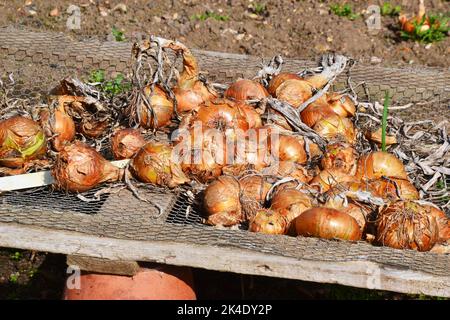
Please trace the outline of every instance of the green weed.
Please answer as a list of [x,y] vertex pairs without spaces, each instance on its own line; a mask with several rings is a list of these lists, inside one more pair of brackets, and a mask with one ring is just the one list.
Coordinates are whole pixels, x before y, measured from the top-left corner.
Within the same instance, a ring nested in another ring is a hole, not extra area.
[[349,4],[345,4],[341,5],[337,4],[333,4],[331,5],[330,6],[330,10],[336,15],[342,17],[346,17],[351,20],[353,20],[359,17],[360,15],[353,12],[353,9],[351,5]]

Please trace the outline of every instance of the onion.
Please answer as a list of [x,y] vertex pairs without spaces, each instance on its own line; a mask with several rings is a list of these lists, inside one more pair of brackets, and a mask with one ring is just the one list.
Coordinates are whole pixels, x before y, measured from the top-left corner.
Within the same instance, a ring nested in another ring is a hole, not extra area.
[[271,188],[272,184],[267,181],[267,179],[262,176],[256,175],[249,175],[244,177],[239,180],[240,188],[240,199],[244,215],[248,221],[253,218],[257,210],[261,209],[263,206],[268,192]]
[[331,93],[328,97],[328,101],[330,109],[335,113],[340,116],[345,118],[346,117],[351,117],[355,115],[356,111],[356,107],[354,103],[348,95],[339,94],[335,93]]
[[338,171],[352,175],[356,174],[357,162],[357,152],[350,144],[346,143],[340,143],[338,142],[327,145],[326,150],[324,156],[321,160],[321,165],[323,169],[334,169]]
[[267,97],[269,95],[266,89],[259,83],[255,81],[246,79],[240,79],[233,83],[229,87],[224,94],[225,98],[232,99],[236,101],[255,100],[260,100]]
[[313,88],[309,82],[302,80],[294,79],[284,80],[286,81],[279,85],[275,93],[276,98],[281,101],[286,102],[295,108],[298,108],[301,104],[307,100],[312,97],[313,92]]
[[347,118],[343,118],[337,115],[335,115],[330,117],[324,118],[320,120],[314,125],[313,129],[322,137],[329,141],[340,140],[347,142],[351,144],[355,143],[356,139],[356,131],[354,126],[351,120]]
[[127,110],[128,115],[135,119],[136,122],[142,127],[146,129],[158,129],[167,126],[171,121],[173,113],[173,103],[163,89],[159,85],[154,86],[153,92],[151,95],[151,85],[144,87],[144,93],[149,101],[149,106],[147,106],[142,102],[137,106],[129,105],[131,106]]
[[[277,139],[272,136],[270,143],[270,148],[272,156],[277,157],[282,161],[293,161],[302,164],[307,163],[308,157],[305,146],[305,141],[302,136],[294,135],[280,134]],[[320,151],[319,147],[315,144],[311,142],[309,145],[310,156],[313,158],[320,155]]]
[[127,128],[115,131],[111,138],[111,147],[113,155],[116,160],[129,159],[133,157],[140,149],[146,143],[144,138],[138,129]]
[[213,181],[205,190],[204,195],[203,205],[206,216],[206,223],[211,225],[232,226],[242,222],[243,218],[239,196],[240,194],[239,182],[234,178],[230,176],[220,176],[217,180]]
[[181,166],[172,155],[173,148],[168,144],[151,141],[144,145],[132,160],[130,168],[132,173],[135,178],[142,182],[172,188],[188,182],[189,180],[185,175],[181,169]]
[[251,106],[241,102],[240,102],[236,104],[236,107],[246,120],[248,124],[248,128],[258,128],[262,126],[262,122],[260,114],[256,111],[254,107]]
[[355,177],[339,170],[333,169],[326,169],[321,171],[318,175],[313,178],[310,184],[313,186],[315,185],[319,187],[321,192],[327,192],[330,188],[339,184],[354,181]]
[[281,84],[287,80],[292,79],[302,80],[302,78],[296,74],[294,73],[280,73],[272,78],[269,83],[268,88],[267,88],[270,95],[276,97],[276,91]]
[[61,151],[66,144],[74,140],[76,132],[75,128],[75,124],[71,116],[68,115],[65,110],[63,105],[59,104],[61,105],[52,112],[50,110],[46,109],[41,110],[39,114],[39,122],[42,127],[48,138],[52,137],[51,143],[54,150],[57,151]]
[[420,251],[429,251],[439,239],[439,228],[435,217],[428,214],[426,208],[418,204],[411,201],[401,201],[392,204],[380,211],[377,221],[377,229],[376,242],[382,245],[388,246],[399,249],[412,249]]
[[336,113],[331,109],[329,104],[327,103],[320,103],[316,101],[312,103],[301,112],[301,119],[307,126],[312,127],[320,120],[326,118],[331,117],[336,115]]
[[450,220],[443,211],[440,210],[430,205],[423,205],[423,206],[427,211],[428,214],[436,219],[438,225],[439,233],[439,242],[445,242],[450,240]]
[[450,240],[448,240],[442,243],[438,243],[434,245],[430,252],[440,254],[450,254]]
[[58,155],[57,159],[53,168],[52,173],[55,179],[55,186],[60,189],[72,192],[84,192],[93,188],[104,182],[111,182],[121,180],[125,171],[115,166],[105,159],[93,148],[79,141],[65,147]]
[[408,178],[406,173],[405,168],[401,160],[400,160],[390,153],[380,151],[376,151],[363,156],[359,159],[358,164],[356,175],[359,179],[367,180],[376,179],[383,177],[402,179],[407,180]]
[[283,216],[278,213],[271,210],[265,209],[259,209],[256,213],[253,219],[250,220],[249,225],[249,229],[251,232],[255,232],[274,235],[279,234],[285,234],[287,230],[286,222]]
[[[407,180],[392,178],[394,179],[377,179],[369,182],[367,188],[373,195],[390,201],[401,200],[419,200],[419,193],[413,184]],[[364,182],[362,185],[366,185]]]
[[43,158],[45,156],[47,148],[45,135],[41,127],[33,120],[20,116],[15,116],[0,122],[0,166],[11,168],[21,168],[29,161]]
[[331,194],[333,195],[329,196],[325,204],[325,207],[335,209],[345,213],[349,215],[355,219],[359,226],[362,232],[365,230],[366,224],[367,219],[371,212],[371,210],[356,202],[345,202],[345,196]]
[[307,210],[313,207],[311,199],[307,194],[299,190],[292,188],[285,188],[277,191],[274,195],[271,200],[271,210],[277,212],[286,219],[287,223],[290,224],[296,217],[300,215]]
[[[222,165],[217,161],[216,156],[212,150],[205,147],[205,148],[198,150],[193,148],[190,152],[190,163],[182,163],[182,170],[189,176],[194,178],[198,181],[202,183],[207,183],[219,177],[222,173]],[[196,164],[195,159],[200,159]]]
[[[382,142],[382,129],[380,128],[376,131],[369,131],[365,133],[365,137],[369,140],[376,143],[379,146],[381,146]],[[386,139],[385,141],[387,146],[398,143],[397,142],[397,140],[395,136],[392,136],[386,135]]]
[[310,237],[310,236],[328,239],[339,239],[356,241],[361,239],[362,233],[357,221],[349,215],[340,211],[333,209],[320,207],[310,209],[304,212],[291,222],[294,224],[296,233],[298,235]]
[[300,182],[304,183],[308,183],[312,178],[307,169],[301,165],[293,161],[280,161],[272,163],[269,167],[262,169],[262,173],[266,175],[270,175],[282,177],[290,177],[295,179]]

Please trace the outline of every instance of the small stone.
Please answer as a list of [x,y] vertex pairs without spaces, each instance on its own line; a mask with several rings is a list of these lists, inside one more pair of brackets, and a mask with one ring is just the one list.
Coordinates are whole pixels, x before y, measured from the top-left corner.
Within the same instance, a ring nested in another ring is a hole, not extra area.
[[50,16],[55,17],[59,15],[59,12],[58,8],[55,8],[51,10],[49,14]]
[[429,49],[432,47],[432,44],[430,43],[426,45],[425,48],[426,49],[428,50]]
[[32,5],[33,1],[32,0],[28,0],[26,1],[25,2],[25,6],[29,6]]
[[113,11],[120,11],[122,13],[126,13],[127,11],[127,7],[124,3],[120,3],[116,5],[112,10]]
[[370,59],[370,63],[373,64],[378,64],[382,62],[382,59],[378,57],[374,56],[373,55]]
[[179,16],[178,13],[174,13],[172,18],[173,20],[177,20]]
[[104,17],[108,16],[108,12],[106,8],[101,6],[99,6],[99,9],[98,7],[100,15]]
[[243,34],[237,34],[235,37],[236,40],[238,41],[242,40],[245,36],[245,33],[241,33]]
[[321,15],[327,15],[328,14],[328,10],[320,9],[318,11],[319,15],[323,16]]
[[159,16],[155,16],[154,15],[153,20],[155,23],[160,23],[161,22],[161,18]]
[[253,13],[248,13],[247,16],[252,19],[259,19],[259,16],[257,14]]
[[414,63],[414,60],[408,60],[410,61],[407,63],[412,64]]
[[333,42],[333,37],[332,36],[328,36],[326,40],[328,41],[326,42],[331,42],[329,43]]

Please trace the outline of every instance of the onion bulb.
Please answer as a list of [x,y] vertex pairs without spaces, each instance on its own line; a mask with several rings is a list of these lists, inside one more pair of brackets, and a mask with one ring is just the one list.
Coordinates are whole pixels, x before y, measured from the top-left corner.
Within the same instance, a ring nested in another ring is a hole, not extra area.
[[0,122],[0,165],[9,168],[21,168],[29,161],[43,158],[45,156],[47,149],[46,138],[43,130],[35,121],[21,116],[15,116]]
[[255,232],[274,235],[279,234],[285,234],[287,230],[287,225],[285,220],[283,216],[278,213],[268,209],[261,209],[256,212],[254,217],[249,221],[249,229],[251,232]]
[[58,156],[52,171],[52,174],[55,179],[55,186],[59,189],[72,192],[85,192],[95,187],[104,182],[113,182],[123,179],[124,170],[115,166],[105,159],[93,148],[81,142],[78,142],[65,146],[62,151],[58,153]]
[[289,104],[295,108],[298,108],[302,103],[311,98],[313,93],[313,89],[312,85],[308,82],[303,80],[294,79],[285,80],[281,85],[279,85],[275,92],[275,97],[279,100],[285,102]]
[[361,239],[362,233],[360,228],[357,222],[354,218],[347,214],[335,209],[319,207],[310,209],[304,212],[296,218],[294,219],[293,224],[297,235],[322,238],[327,239],[339,239],[356,241]]
[[[382,142],[382,130],[380,127],[378,130],[374,131],[368,131],[365,133],[365,137],[369,140],[376,143],[379,146],[381,146]],[[385,140],[386,146],[387,146],[398,143],[397,142],[397,140],[395,136],[387,135]]]
[[249,129],[254,128],[258,128],[262,126],[262,122],[260,114],[256,111],[254,107],[251,106],[241,102],[239,102],[235,106],[244,117],[246,120]]
[[350,144],[337,142],[327,145],[326,150],[322,159],[321,160],[321,165],[323,169],[334,169],[338,171],[352,175],[356,174],[357,162],[357,152]]
[[328,197],[324,206],[328,208],[336,209],[349,215],[355,219],[360,227],[361,231],[364,231],[366,226],[366,222],[371,212],[371,210],[360,204],[356,202],[349,202],[345,200],[345,195],[333,194]]
[[134,177],[140,181],[146,183],[173,188],[177,186],[188,182],[189,180],[183,172],[181,168],[181,164],[173,157],[172,152],[173,148],[168,144],[150,141],[143,146],[132,160],[131,163],[130,170]]
[[339,94],[335,93],[332,93],[328,95],[328,103],[331,110],[338,115],[345,118],[346,117],[351,117],[355,115],[356,111],[356,107],[354,103],[348,95]]
[[287,80],[291,79],[295,79],[299,80],[303,79],[301,77],[294,73],[280,73],[272,78],[270,81],[267,89],[270,95],[276,97],[276,91],[281,84]]
[[326,118],[331,117],[337,115],[330,107],[329,103],[322,103],[315,101],[306,107],[301,113],[301,119],[307,126],[312,127],[320,120]]
[[255,100],[260,100],[267,97],[269,95],[266,89],[259,83],[255,81],[246,79],[240,79],[233,83],[229,87],[224,94],[225,98],[231,99],[236,101]]
[[376,242],[382,245],[400,249],[411,249],[421,251],[429,251],[439,239],[439,228],[435,217],[428,214],[426,208],[412,201],[401,201],[392,204],[380,210],[377,221],[377,229]]
[[265,177],[257,175],[249,175],[245,176],[239,180],[240,188],[240,199],[244,215],[248,221],[255,215],[256,211],[262,208],[264,204],[267,194],[273,184],[269,183]]
[[305,193],[299,190],[292,188],[285,188],[277,191],[274,195],[271,200],[271,210],[277,212],[285,218],[289,225],[296,217],[300,215],[307,210],[313,207],[313,204],[310,197]]
[[[271,137],[270,148],[272,156],[277,157],[282,161],[292,161],[296,162],[300,164],[305,164],[308,159],[308,155],[306,150],[305,141],[302,136],[294,135],[280,134],[277,138]],[[309,150],[311,158],[313,158],[320,155],[320,149],[315,143],[309,142]]]
[[408,178],[405,168],[401,160],[400,160],[394,155],[390,153],[380,151],[376,151],[363,156],[359,159],[358,164],[356,175],[358,179],[367,180],[376,179],[384,177],[402,179],[407,180]]
[[67,114],[62,103],[57,108],[52,111],[48,109],[44,109],[39,112],[39,122],[48,138],[52,137],[51,142],[52,146],[55,151],[61,151],[66,144],[74,140],[76,132],[75,124],[71,116]]
[[354,181],[355,177],[336,169],[327,169],[323,170],[311,180],[310,184],[313,186],[319,186],[320,192],[324,192],[328,191],[332,187],[344,183]]
[[314,125],[313,129],[322,137],[328,140],[328,141],[341,140],[351,144],[354,144],[356,140],[356,130],[351,120],[347,118],[343,118],[337,115],[335,115],[330,117],[324,118],[320,120]]
[[262,172],[263,174],[276,176],[281,177],[290,177],[295,179],[300,182],[304,183],[308,183],[313,178],[306,168],[299,164],[295,162],[291,161],[277,161],[279,162],[274,162],[268,167],[263,169]]
[[138,129],[127,128],[125,129],[120,129],[114,132],[111,138],[111,147],[113,156],[115,160],[128,159],[132,158],[140,149],[146,143],[144,138]]
[[362,185],[367,185],[367,189],[375,196],[391,201],[400,200],[419,200],[419,192],[412,183],[407,180],[401,179],[397,179],[393,178],[391,179],[377,179],[371,181],[367,184],[363,182]]
[[440,210],[430,205],[422,205],[427,211],[428,214],[436,219],[438,225],[439,233],[439,242],[445,242],[449,240],[450,240],[450,220],[443,211]]
[[206,216],[206,223],[211,225],[232,226],[242,222],[243,218],[239,196],[240,192],[239,182],[234,178],[230,176],[220,176],[219,178],[208,185],[204,192],[203,206]]

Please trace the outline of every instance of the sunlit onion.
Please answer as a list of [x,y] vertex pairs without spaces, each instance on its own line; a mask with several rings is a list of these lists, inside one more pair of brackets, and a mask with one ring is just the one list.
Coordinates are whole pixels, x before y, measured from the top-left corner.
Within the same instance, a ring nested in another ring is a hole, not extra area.
[[61,151],[65,145],[71,142],[75,137],[76,131],[74,122],[71,116],[68,115],[65,110],[63,105],[60,105],[59,107],[52,111],[48,109],[44,109],[40,111],[39,116],[39,122],[48,138],[52,137],[51,142],[52,146],[55,151]]
[[287,225],[285,220],[283,216],[278,213],[268,209],[261,209],[256,212],[254,217],[249,221],[249,229],[251,232],[255,232],[274,235],[279,234],[285,234],[287,230]]
[[331,117],[336,115],[336,113],[331,109],[329,104],[325,102],[326,103],[321,103],[316,102],[312,103],[301,112],[301,119],[307,126],[312,127],[320,120],[326,118]]
[[0,122],[0,166],[11,168],[20,168],[24,166],[24,164],[31,160],[40,159],[44,157],[47,149],[46,138],[42,128],[33,120],[20,116],[14,116],[14,117],[1,121]]
[[351,98],[347,95],[340,94],[334,93],[332,93],[328,95],[328,102],[331,110],[332,110],[338,115],[345,118],[346,117],[351,117],[355,115],[356,111],[356,107],[354,103]]
[[322,137],[330,141],[338,140],[347,142],[351,144],[355,143],[356,139],[356,130],[351,120],[347,118],[343,118],[339,116],[335,115],[330,117],[324,118],[320,120],[314,125],[313,129]]
[[225,98],[228,98],[236,101],[255,100],[259,100],[265,98],[269,95],[266,89],[259,83],[255,81],[246,79],[240,79],[233,83],[229,87],[224,94]]
[[257,211],[263,207],[267,194],[270,189],[272,185],[265,177],[257,175],[247,175],[239,180],[240,188],[240,199],[243,211],[244,214],[247,220],[252,219]]
[[313,88],[309,82],[302,80],[294,79],[285,80],[281,85],[279,85],[275,93],[276,98],[281,101],[286,102],[295,108],[299,107],[305,101],[312,97],[313,92]]
[[242,103],[237,103],[235,107],[236,107],[246,120],[248,124],[248,129],[254,128],[258,128],[262,126],[262,122],[260,114],[255,110],[255,108],[249,105]]
[[362,233],[365,229],[367,220],[371,212],[371,210],[360,204],[356,202],[351,202],[345,201],[345,195],[333,195],[329,196],[324,206],[328,208],[336,209],[349,215],[355,219],[360,227]]
[[111,147],[112,153],[115,159],[119,160],[124,159],[130,159],[139,151],[141,147],[145,145],[145,140],[143,136],[138,129],[127,128],[115,131],[111,138]]
[[401,160],[394,155],[390,153],[379,151],[375,151],[361,157],[358,162],[358,166],[356,175],[359,179],[366,180],[377,179],[383,177],[402,179],[407,180],[408,178],[405,168]]
[[61,152],[60,151],[52,171],[52,174],[55,179],[55,186],[59,189],[72,192],[84,192],[93,188],[104,182],[113,182],[122,179],[124,171],[115,166],[105,159],[93,148],[81,142],[78,141],[70,145],[66,145]]
[[221,176],[210,184],[209,184],[204,193],[203,205],[206,217],[206,223],[211,225],[232,226],[241,223],[244,218],[242,214],[241,206],[239,197],[240,193],[239,183],[236,179],[230,176]]
[[340,143],[338,142],[327,145],[326,150],[322,159],[321,160],[321,165],[323,169],[335,169],[338,171],[352,175],[356,174],[357,162],[357,152],[350,144],[346,143]]
[[368,190],[375,196],[391,201],[400,200],[419,200],[419,192],[412,183],[407,180],[399,179],[391,178],[393,179],[379,179],[373,180],[368,183],[362,182],[361,185],[367,185]]
[[304,212],[296,218],[293,221],[297,235],[322,238],[327,239],[339,239],[356,241],[361,239],[362,233],[357,221],[349,215],[340,211],[334,209],[319,207],[321,208],[313,208]]
[[376,240],[379,244],[399,249],[412,249],[420,251],[429,251],[439,239],[439,230],[436,218],[427,213],[427,210],[417,203],[410,201],[401,201],[392,204],[387,207],[382,209],[379,213],[377,221],[377,231]]
[[289,225],[296,217],[300,215],[307,210],[313,207],[313,204],[310,196],[303,192],[299,190],[291,188],[287,188],[279,190],[275,193],[271,200],[271,209],[277,212],[285,218]]
[[270,95],[276,97],[276,91],[281,84],[287,80],[291,79],[295,79],[299,80],[303,79],[301,77],[294,73],[280,73],[272,78],[270,81],[267,89]]
[[334,169],[327,169],[321,171],[318,175],[313,178],[310,183],[312,185],[318,186],[321,192],[327,192],[330,188],[339,184],[353,181],[355,179],[354,176],[348,174],[338,170]]
[[263,174],[276,176],[283,177],[290,177],[295,179],[300,182],[304,183],[308,183],[313,178],[306,168],[299,164],[293,161],[277,161],[279,162],[274,162],[269,166],[263,169],[262,172]]

